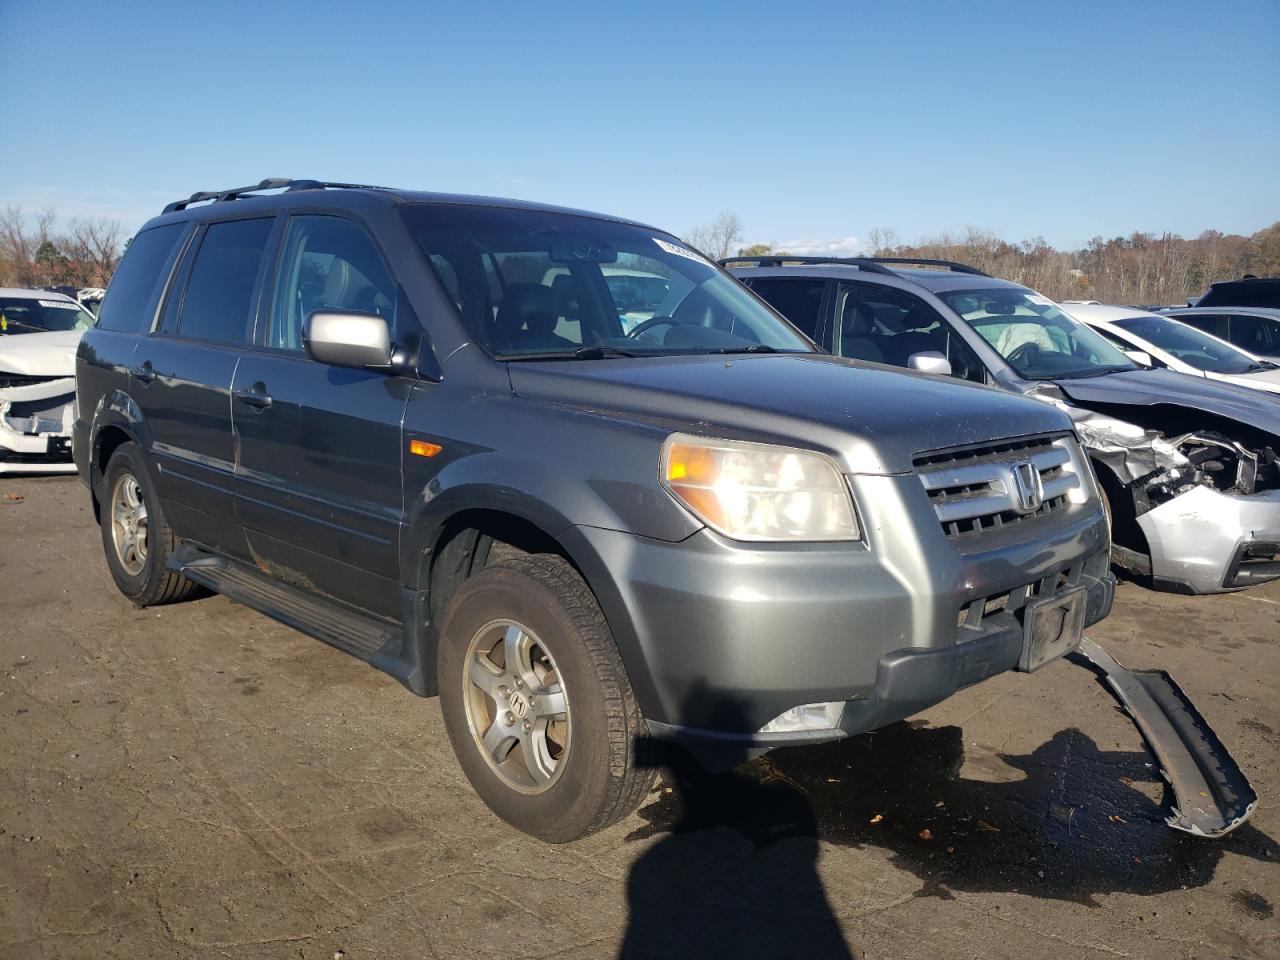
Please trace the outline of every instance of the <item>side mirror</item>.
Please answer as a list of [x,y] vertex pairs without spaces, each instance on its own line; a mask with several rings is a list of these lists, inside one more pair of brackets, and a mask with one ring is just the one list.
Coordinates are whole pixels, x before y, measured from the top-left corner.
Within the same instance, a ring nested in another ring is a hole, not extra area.
[[305,348],[309,356],[317,361],[336,366],[358,368],[388,369],[392,366],[393,346],[387,321],[379,315],[351,312],[316,311],[310,314],[304,322],[302,334]]
[[1133,349],[1123,351],[1126,356],[1137,364],[1150,368],[1156,365],[1151,355],[1145,351]]
[[946,356],[939,352],[931,351],[926,351],[911,355],[908,360],[908,367],[914,370],[937,375],[948,376],[952,375],[952,367]]

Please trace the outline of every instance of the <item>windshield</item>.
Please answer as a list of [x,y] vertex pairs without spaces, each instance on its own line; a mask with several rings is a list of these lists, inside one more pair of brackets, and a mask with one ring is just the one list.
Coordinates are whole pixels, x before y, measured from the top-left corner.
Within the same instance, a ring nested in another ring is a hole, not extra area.
[[1021,377],[1034,380],[1087,377],[1140,368],[1099,334],[1064,313],[1050,299],[1023,288],[1009,287],[943,292],[937,294],[988,342]]
[[74,302],[68,300],[8,297],[0,297],[0,335],[11,335],[37,332],[86,330],[93,326],[94,318]]
[[564,356],[593,359],[622,355],[640,356],[726,352],[814,352],[810,343],[732,278],[674,238],[642,227],[563,213],[457,204],[411,204],[402,208],[403,216],[473,337],[496,357],[513,360]]
[[1116,326],[1144,340],[1197,369],[1216,373],[1235,374],[1252,372],[1266,367],[1248,355],[1226,343],[1185,324],[1164,317],[1142,316],[1114,321]]

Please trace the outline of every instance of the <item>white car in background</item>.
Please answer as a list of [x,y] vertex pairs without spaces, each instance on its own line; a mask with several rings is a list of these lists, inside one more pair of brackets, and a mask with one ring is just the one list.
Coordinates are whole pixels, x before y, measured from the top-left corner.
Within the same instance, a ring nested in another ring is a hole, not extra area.
[[1067,301],[1061,305],[1063,310],[1100,333],[1136,361],[1168,368],[1174,371],[1236,384],[1280,394],[1280,365],[1246,352],[1227,342],[1168,316],[1151,313],[1132,307]]
[[76,300],[50,291],[0,287],[0,475],[11,473],[75,473],[71,447],[71,431],[75,416],[75,355],[82,333],[93,325],[93,318]]

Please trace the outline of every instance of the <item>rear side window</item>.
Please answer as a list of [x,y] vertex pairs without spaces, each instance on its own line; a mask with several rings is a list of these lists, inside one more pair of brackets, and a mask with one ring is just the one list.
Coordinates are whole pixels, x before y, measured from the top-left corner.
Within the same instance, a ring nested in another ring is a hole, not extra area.
[[825,281],[815,279],[793,278],[756,278],[749,283],[750,288],[765,300],[794,325],[812,339],[817,340],[818,331],[825,288]]
[[1247,315],[1230,315],[1229,320],[1229,341],[1249,352],[1266,355],[1280,354],[1280,324],[1267,318]]
[[1226,332],[1220,324],[1226,318],[1217,315],[1209,314],[1207,315],[1175,315],[1175,319],[1210,334],[1226,339]]
[[130,243],[122,261],[111,280],[99,314],[98,327],[106,330],[139,333],[149,330],[158,298],[171,270],[182,239],[188,227],[187,223],[172,223],[139,232]]
[[178,331],[180,337],[226,343],[247,343],[250,338],[253,297],[265,247],[273,225],[273,218],[256,219],[215,223],[208,227],[192,266],[181,308]]

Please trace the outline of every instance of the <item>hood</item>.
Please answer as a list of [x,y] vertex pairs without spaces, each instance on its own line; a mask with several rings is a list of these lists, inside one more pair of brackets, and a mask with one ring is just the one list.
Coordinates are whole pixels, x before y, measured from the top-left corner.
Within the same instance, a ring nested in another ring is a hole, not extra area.
[[0,372],[18,373],[33,376],[63,376],[70,377],[75,375],[75,353],[84,331],[73,330],[0,336]]
[[1241,374],[1230,374],[1218,375],[1223,381],[1256,389],[1275,391],[1280,391],[1280,369],[1273,369]]
[[513,391],[519,396],[707,436],[789,444],[820,449],[843,461],[848,472],[870,474],[909,473],[915,455],[923,451],[1072,429],[1070,419],[1055,407],[983,386],[823,355],[703,355],[586,361],[516,362],[508,364]]
[[1150,369],[1137,371],[1125,371],[1088,379],[1060,380],[1053,382],[1068,399],[1085,407],[1095,404],[1143,407],[1180,407],[1229,418],[1280,437],[1280,403],[1255,389],[1212,379],[1165,370]]

